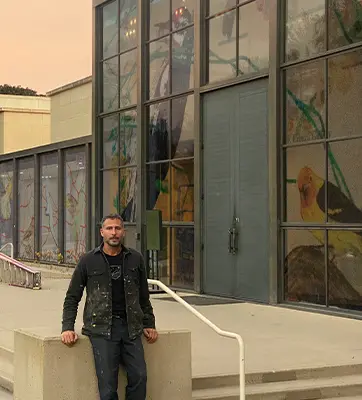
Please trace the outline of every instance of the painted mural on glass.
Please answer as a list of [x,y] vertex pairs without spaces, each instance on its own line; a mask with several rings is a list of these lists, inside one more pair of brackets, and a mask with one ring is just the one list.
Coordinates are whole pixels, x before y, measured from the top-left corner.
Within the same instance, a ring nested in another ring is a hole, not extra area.
[[[303,143],[303,146],[289,147],[285,150],[286,188],[286,222],[320,226],[315,228],[291,229],[286,232],[285,292],[287,300],[313,303],[362,310],[362,231],[352,228],[350,224],[362,223],[362,187],[360,183],[360,174],[362,146],[361,115],[359,111],[362,92],[362,51],[356,51],[331,57],[327,61],[328,75],[325,71],[326,65],[324,59],[288,69],[286,73],[286,83],[287,111],[285,144]],[[360,34],[356,26],[362,23],[362,6],[359,1],[340,2],[335,0],[330,6],[329,15],[340,28],[334,31],[335,42],[329,41],[329,45],[346,45],[360,41]],[[322,24],[322,28],[318,29],[309,26],[313,34],[299,38],[310,42],[295,47],[289,46],[289,53],[298,58],[305,54],[316,54],[321,40],[317,33],[323,31],[324,13],[318,18],[313,16],[313,23]],[[325,142],[326,137],[336,139],[332,142]],[[326,230],[322,225],[328,222],[330,226]],[[328,279],[328,299],[325,284]],[[323,140],[319,143],[309,143],[314,140]]]
[[12,243],[13,241],[12,235],[13,223],[12,207],[13,207],[13,162],[0,163],[0,247],[4,246],[7,243]]

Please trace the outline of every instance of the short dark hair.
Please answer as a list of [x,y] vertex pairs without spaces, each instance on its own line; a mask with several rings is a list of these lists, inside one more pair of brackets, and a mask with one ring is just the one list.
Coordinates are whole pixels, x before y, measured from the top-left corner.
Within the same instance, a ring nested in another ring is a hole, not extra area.
[[110,213],[112,214],[105,215],[102,219],[100,223],[100,225],[102,228],[106,220],[110,219],[113,220],[117,219],[121,221],[122,225],[124,225],[124,223],[123,219],[119,214],[115,213]]

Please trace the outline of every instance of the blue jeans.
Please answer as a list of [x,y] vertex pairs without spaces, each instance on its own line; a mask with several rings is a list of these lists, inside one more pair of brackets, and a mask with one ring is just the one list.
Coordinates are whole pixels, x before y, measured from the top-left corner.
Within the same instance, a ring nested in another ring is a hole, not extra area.
[[117,393],[119,368],[121,364],[124,366],[128,380],[128,384],[126,388],[126,400],[146,400],[146,391],[147,377],[146,366],[142,341],[140,336],[133,340],[129,339],[128,329],[126,321],[119,318],[113,318],[111,339],[107,339],[102,337],[89,337],[92,344],[99,390],[100,400],[118,400],[118,395]]

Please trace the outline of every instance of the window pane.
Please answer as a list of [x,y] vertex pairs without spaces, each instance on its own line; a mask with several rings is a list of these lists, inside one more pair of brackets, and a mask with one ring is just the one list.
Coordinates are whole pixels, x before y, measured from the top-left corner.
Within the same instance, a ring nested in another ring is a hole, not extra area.
[[288,148],[286,152],[286,175],[285,179],[286,191],[286,219],[290,222],[303,222],[307,224],[311,224],[324,223],[326,219],[325,212],[326,208],[325,195],[325,176],[326,172],[325,159],[325,150],[323,144],[315,144],[317,145],[301,146]]
[[133,50],[124,54],[120,56],[120,104],[121,108],[137,103],[137,51]]
[[195,4],[195,0],[172,0],[173,24],[172,29],[174,30],[179,29],[185,26],[190,24],[194,22]]
[[172,93],[179,93],[184,92],[193,87],[193,73],[194,49],[194,28],[192,27],[172,35]]
[[119,137],[119,127],[118,125],[119,119],[118,115],[113,115],[102,120],[103,126],[103,168],[114,168],[118,166],[119,160],[119,153],[118,149]]
[[169,76],[170,72],[169,67],[169,38],[167,37],[155,42],[152,42],[149,46],[149,61],[150,59],[149,82],[150,89],[149,94],[149,98],[156,98],[165,96],[169,94]]
[[194,222],[194,160],[180,160],[178,161],[173,161],[171,165],[172,193],[172,220],[177,221],[190,222]]
[[362,311],[362,271],[361,267],[362,259],[362,231],[357,231],[328,230],[329,261],[328,266],[329,290],[328,297],[330,306],[334,306],[346,309],[350,309]]
[[69,263],[77,263],[79,259],[86,251],[87,211],[88,202],[87,195],[87,178],[86,169],[85,150],[81,149],[66,150],[65,161],[65,184],[66,182],[65,192],[65,261]]
[[269,21],[265,14],[258,7],[257,2],[252,2],[240,7],[239,12],[239,74],[246,75],[257,73],[267,70],[269,67]]
[[313,56],[325,50],[325,0],[287,0],[286,42],[286,61],[295,61]]
[[137,115],[136,111],[132,110],[121,114],[120,117],[120,166],[131,165],[137,165],[137,119]]
[[170,31],[170,0],[150,0],[150,26],[149,39],[151,40],[164,35]]
[[352,0],[346,0],[342,1],[338,0],[330,0],[329,6],[328,25],[329,30],[328,39],[328,49],[334,49],[362,41],[361,27],[362,21],[362,6],[360,1]]
[[325,272],[325,254],[324,250],[325,234],[324,230],[289,230],[285,232],[285,276],[285,300],[295,302],[303,302],[324,305],[326,304]]
[[137,20],[137,0],[124,0],[120,2],[120,51],[121,53],[129,49],[137,46],[138,27]]
[[58,172],[59,168],[58,163],[58,153],[54,153],[41,156],[41,202],[40,223],[41,227],[40,234],[40,245],[41,259],[48,261],[58,261],[58,254],[60,254],[58,236],[59,219],[58,196]]
[[179,98],[172,101],[172,133],[171,154],[171,158],[190,157],[194,156],[194,95]]
[[117,1],[113,1],[115,2],[110,3],[103,8],[103,59],[104,59],[117,54],[118,52],[118,21],[117,17],[118,11]]
[[[12,209],[13,203],[13,187],[14,181],[13,164],[12,162],[0,163],[0,247],[7,243],[13,243],[12,231],[13,227],[13,213]],[[10,256],[10,249],[7,248],[3,250]]]
[[161,227],[161,249],[157,253],[157,260],[153,251],[148,251],[148,266],[150,273],[150,278],[158,279],[167,285],[171,284],[170,283],[170,262],[171,254],[170,237],[171,229],[166,227]]
[[361,157],[362,151],[362,139],[348,140],[340,142],[334,142],[329,144],[328,159],[328,222],[345,223],[357,223],[362,224],[362,190],[361,173],[362,161]]
[[230,8],[236,5],[237,0],[209,0],[209,15],[212,15],[218,13],[222,11]]
[[103,171],[103,186],[102,190],[103,196],[102,194],[103,204],[103,215],[107,215],[113,213],[119,213],[119,172],[118,168],[113,170]]
[[162,211],[162,217],[163,221],[170,221],[170,205],[169,172],[169,164],[167,161],[166,163],[152,164],[147,166],[147,209],[150,210],[157,209]]
[[120,209],[119,211],[124,221],[131,222],[136,222],[137,185],[137,168],[128,168],[126,169],[120,169]]
[[119,64],[119,58],[115,57],[103,63],[103,109],[102,111],[106,112],[114,110],[119,108],[119,70],[118,72]]
[[237,73],[236,48],[237,43],[236,38],[236,10],[210,20],[208,32],[209,36],[209,65],[208,78],[209,82],[213,82],[235,77]]
[[357,135],[362,135],[362,70],[361,61],[362,51],[358,51],[328,59],[328,86],[329,90],[328,95],[328,116],[329,124],[328,129],[330,137],[337,137]]
[[170,133],[169,110],[169,102],[165,102],[153,105],[149,109],[149,126],[148,149],[148,157],[147,161],[155,161],[164,160],[169,158],[169,147]]
[[178,287],[193,289],[194,281],[194,227],[176,227],[172,229],[172,274],[171,272],[172,280],[172,285]]
[[34,158],[29,158],[27,159],[23,159],[19,161],[19,171],[18,194],[19,229],[19,237],[18,252],[19,258],[26,259],[34,259],[35,253],[35,213],[34,198],[35,194],[34,189],[34,178],[35,174],[34,167]]
[[285,143],[291,143],[300,142],[320,139],[324,139],[326,135],[325,126],[325,94],[324,71],[324,64],[322,60],[305,65],[287,70],[286,75],[286,89],[285,93],[286,99],[286,132]]

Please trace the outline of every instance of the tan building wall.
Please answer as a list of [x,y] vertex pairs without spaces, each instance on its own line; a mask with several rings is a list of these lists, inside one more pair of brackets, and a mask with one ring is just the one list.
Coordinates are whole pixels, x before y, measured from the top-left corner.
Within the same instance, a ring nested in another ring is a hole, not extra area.
[[90,135],[92,131],[92,78],[88,77],[81,80],[56,89],[47,93],[51,100],[51,142],[53,143]]
[[0,154],[9,153],[48,144],[50,143],[50,99],[44,97],[20,96],[0,95]]

